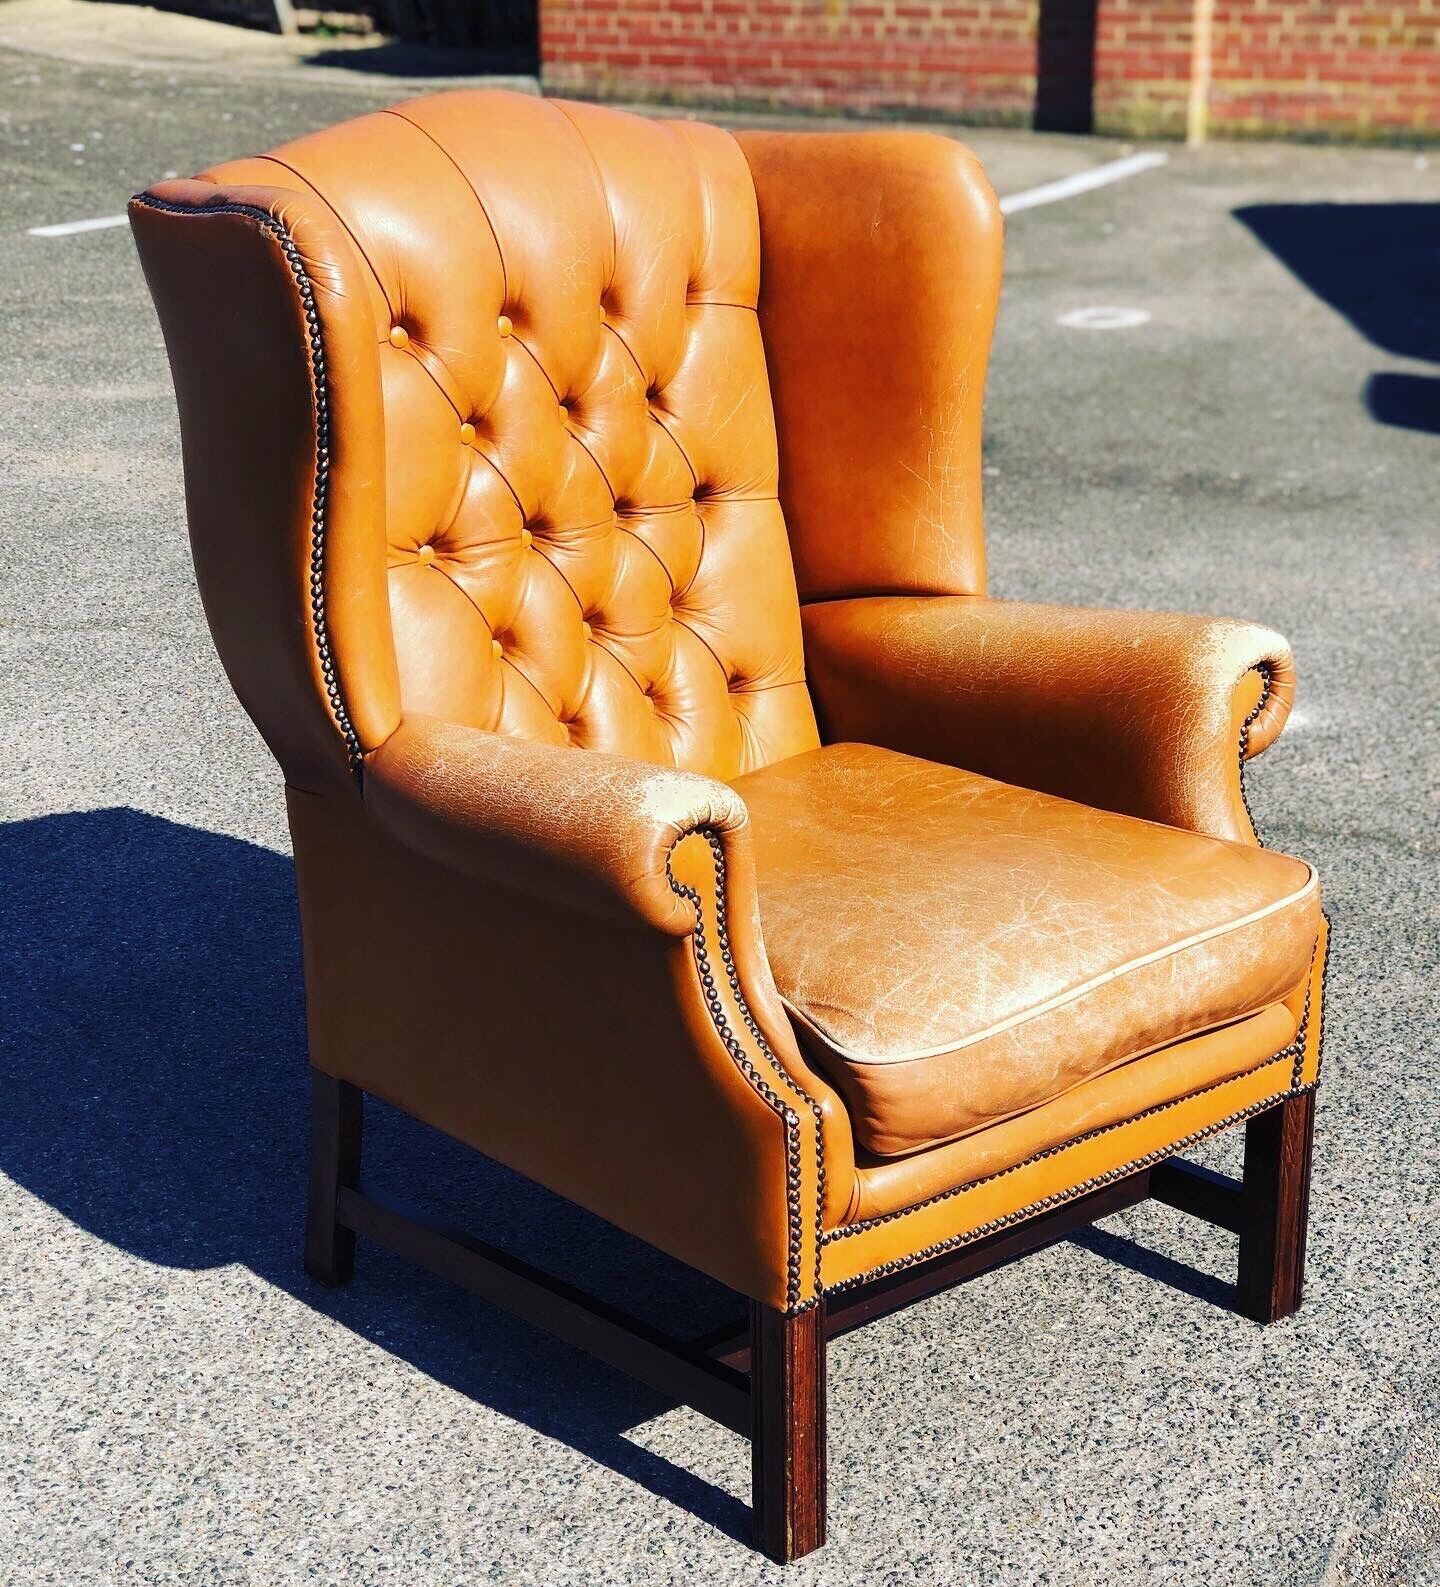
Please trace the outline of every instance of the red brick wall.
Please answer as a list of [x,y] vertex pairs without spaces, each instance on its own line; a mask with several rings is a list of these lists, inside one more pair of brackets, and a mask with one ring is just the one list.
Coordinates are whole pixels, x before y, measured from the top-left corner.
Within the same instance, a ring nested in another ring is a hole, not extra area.
[[1094,100],[1095,130],[1150,136],[1183,136],[1185,132],[1192,57],[1194,0],[1102,0],[1096,34]]
[[1440,0],[1410,0],[1409,4],[1333,3],[1329,0],[1216,0],[1209,121],[1215,133],[1254,133],[1279,128],[1303,134],[1375,137],[1416,135],[1440,138]]
[[[1183,135],[1192,66],[1193,0],[540,0],[542,73],[547,89],[594,97],[756,107],[769,106],[1072,126],[1091,104],[1097,130],[1148,135]],[[1210,124],[1212,132],[1440,138],[1440,0],[1338,0],[1215,0]]]
[[541,72],[547,89],[583,91],[597,96],[874,112],[910,110],[981,119],[1023,120],[1034,95],[1035,55],[1034,0],[715,0],[541,0]]

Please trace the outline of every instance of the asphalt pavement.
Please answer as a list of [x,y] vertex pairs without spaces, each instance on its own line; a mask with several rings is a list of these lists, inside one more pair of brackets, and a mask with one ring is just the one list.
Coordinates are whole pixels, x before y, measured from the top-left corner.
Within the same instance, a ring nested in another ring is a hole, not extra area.
[[[1440,446],[1440,155],[1259,145],[1170,148],[1163,168],[1010,219],[1007,278],[988,400],[986,462],[993,591],[1007,597],[1250,615],[1291,636],[1301,687],[1293,728],[1251,769],[1251,800],[1266,840],[1317,865],[1335,925],[1305,1304],[1297,1318],[1263,1331],[1224,1308],[1234,1240],[1153,1204],[836,1342],[831,1355],[831,1543],[784,1573],[747,1550],[745,1443],[373,1248],[344,1292],[322,1293],[300,1271],[306,1069],[292,879],[276,768],[228,690],[207,636],[189,568],[175,410],[159,332],[125,228],[45,238],[30,228],[117,213],[135,189],[423,90],[359,69],[227,69],[224,60],[71,59],[7,48],[0,4],[0,525],[4,547],[0,801],[0,1583],[543,1585],[766,1582],[1011,1587],[1422,1587],[1440,1581],[1439,1117],[1431,1009],[1436,961],[1436,559]],[[724,1296],[544,1193],[377,1108],[367,1166],[456,1223],[702,1324],[724,1313]],[[1001,193],[1014,193],[1131,152],[1105,141],[970,132]],[[1233,1170],[1237,1139],[1203,1154]]]

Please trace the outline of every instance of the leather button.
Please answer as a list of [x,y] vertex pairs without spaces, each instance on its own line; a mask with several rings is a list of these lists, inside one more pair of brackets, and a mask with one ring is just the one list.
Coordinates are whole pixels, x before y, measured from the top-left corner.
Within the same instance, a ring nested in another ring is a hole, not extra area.
[[432,544],[424,544],[417,549],[417,561],[423,565],[430,565],[435,559],[435,550]]
[[475,426],[468,421],[461,424],[460,429],[460,437],[462,444],[469,445],[475,440],[476,433]]
[[407,347],[410,339],[408,331],[402,326],[394,325],[389,332],[389,340],[392,346],[399,348]]
[[528,528],[523,528],[521,538],[522,548],[527,549],[532,546],[534,537],[532,531]]
[[503,314],[498,317],[497,325],[498,333],[502,338],[509,337],[513,331],[513,324],[510,318]]
[[503,647],[501,643],[498,639],[492,639],[492,657],[498,661],[503,656]]

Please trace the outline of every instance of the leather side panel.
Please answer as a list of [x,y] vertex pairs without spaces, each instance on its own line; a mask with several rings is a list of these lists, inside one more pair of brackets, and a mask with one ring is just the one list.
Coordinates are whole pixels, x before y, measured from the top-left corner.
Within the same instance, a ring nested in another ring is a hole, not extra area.
[[347,759],[383,740],[398,721],[398,689],[385,588],[383,432],[375,348],[352,246],[324,207],[279,190],[172,181],[131,203],[132,226],[166,339],[179,405],[191,539],[200,590],[215,641],[235,691],[294,785],[317,788],[345,782]]
[[980,450],[984,386],[1000,281],[1004,227],[993,192],[974,154],[953,140],[911,130],[824,134],[745,132],[737,137],[753,174],[761,231],[760,316],[779,432],[781,494],[802,601],[881,591],[981,593],[985,581]]
[[[784,1101],[793,1123],[752,1084],[719,1033],[696,960],[695,939],[595,921],[500,888],[485,888],[386,840],[370,826],[357,799],[316,797],[288,791],[300,894],[312,1063],[415,1115],[741,1292],[783,1308],[814,1299],[818,1223],[816,1115],[774,1072],[725,985],[720,1004],[746,1058]],[[713,980],[725,983],[712,853],[699,834],[676,847],[677,881],[700,892]],[[829,1146],[837,1199],[848,1199],[854,1178],[842,1112],[832,1110]]]

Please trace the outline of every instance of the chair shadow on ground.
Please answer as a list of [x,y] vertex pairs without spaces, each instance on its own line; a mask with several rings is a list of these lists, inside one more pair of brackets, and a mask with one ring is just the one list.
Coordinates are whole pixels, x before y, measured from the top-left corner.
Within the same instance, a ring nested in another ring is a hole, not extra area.
[[[668,1408],[668,1401],[378,1247],[362,1242],[354,1282],[332,1292],[305,1276],[300,1258],[309,1109],[298,927],[291,860],[249,843],[123,808],[47,816],[0,827],[0,1171],[91,1233],[149,1263],[198,1270],[236,1262],[455,1390],[577,1450],[737,1538],[749,1537],[749,1509],[735,1497],[628,1440],[624,1433]],[[391,1109],[367,1103],[364,1177],[368,1188],[504,1246],[676,1332],[698,1334],[739,1314],[735,1295],[528,1181]],[[1087,1250],[1226,1305],[1229,1287],[1096,1228],[1074,1237]]]
[[[736,1537],[748,1537],[749,1508],[716,1486],[651,1454],[623,1434],[668,1408],[670,1402],[364,1241],[352,1284],[333,1292],[314,1284],[300,1267],[308,1104],[298,927],[291,860],[251,844],[126,809],[49,816],[0,827],[0,1170],[90,1233],[150,1263],[197,1270],[237,1262],[461,1393],[576,1449]],[[523,1254],[628,1308],[696,1334],[739,1313],[736,1297],[549,1193],[393,1110],[367,1103],[365,1181],[377,1190]]]
[[[1395,356],[1440,365],[1440,203],[1329,203],[1257,205],[1237,209],[1234,216],[1304,284],[1380,349]],[[1440,372],[1433,376],[1409,371],[1378,371],[1368,379],[1362,398],[1368,411],[1379,423],[1440,435]]]

